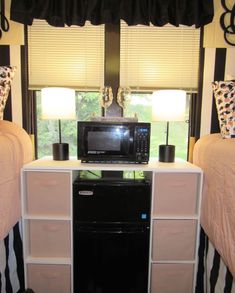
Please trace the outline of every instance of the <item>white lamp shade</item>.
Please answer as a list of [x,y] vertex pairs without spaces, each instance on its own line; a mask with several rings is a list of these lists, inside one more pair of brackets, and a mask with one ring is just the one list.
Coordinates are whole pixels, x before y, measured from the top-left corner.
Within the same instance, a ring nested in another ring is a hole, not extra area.
[[75,119],[76,117],[75,104],[75,90],[67,88],[54,87],[50,87],[48,88],[43,88],[41,91],[41,101],[42,113],[41,118],[44,119]]
[[184,121],[185,117],[186,99],[186,92],[182,90],[160,90],[155,92],[154,91],[152,98],[152,121]]

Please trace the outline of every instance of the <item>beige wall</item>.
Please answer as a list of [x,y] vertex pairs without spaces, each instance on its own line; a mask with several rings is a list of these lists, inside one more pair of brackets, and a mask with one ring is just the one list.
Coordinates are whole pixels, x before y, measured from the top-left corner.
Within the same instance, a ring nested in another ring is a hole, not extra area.
[[[229,48],[233,46],[231,46],[225,42],[224,37],[224,33],[220,25],[220,18],[221,16],[225,11],[221,4],[221,0],[214,0],[214,17],[213,22],[205,26],[204,33],[204,47],[207,48]],[[231,9],[235,3],[235,1],[233,0],[225,0],[226,4],[229,9]],[[230,14],[226,14],[226,18],[225,18],[227,26],[230,22]],[[234,44],[235,42],[235,35],[230,34],[232,35],[229,36],[229,40],[232,40]]]
[[0,45],[23,45],[24,43],[24,27],[23,25],[10,20],[10,6],[11,0],[5,0],[5,10],[6,8],[5,14],[7,18],[10,23],[10,30],[7,32],[2,32],[2,37],[0,40]]

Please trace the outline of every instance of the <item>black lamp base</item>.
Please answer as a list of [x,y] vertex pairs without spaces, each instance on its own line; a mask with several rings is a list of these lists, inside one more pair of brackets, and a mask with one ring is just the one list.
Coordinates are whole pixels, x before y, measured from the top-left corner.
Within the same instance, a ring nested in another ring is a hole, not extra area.
[[175,158],[175,146],[173,145],[160,145],[159,148],[159,161],[162,162],[174,162]]
[[53,160],[63,161],[64,160],[69,160],[69,144],[67,143],[55,143],[52,145],[53,151]]

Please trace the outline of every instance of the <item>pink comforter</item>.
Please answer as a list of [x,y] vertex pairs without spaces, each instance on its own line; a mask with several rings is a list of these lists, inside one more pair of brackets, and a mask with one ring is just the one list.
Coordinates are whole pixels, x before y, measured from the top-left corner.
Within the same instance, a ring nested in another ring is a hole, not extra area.
[[228,267],[235,278],[235,139],[223,139],[220,134],[210,134],[198,140],[195,146],[193,158],[194,163],[203,169],[204,173],[203,195],[202,199],[201,222],[202,227]]
[[23,164],[31,161],[33,153],[32,148],[32,144],[30,139],[27,133],[20,127],[14,123],[8,121],[0,120],[0,240],[4,239],[7,235],[12,227],[17,223],[21,216],[20,182],[20,171]]

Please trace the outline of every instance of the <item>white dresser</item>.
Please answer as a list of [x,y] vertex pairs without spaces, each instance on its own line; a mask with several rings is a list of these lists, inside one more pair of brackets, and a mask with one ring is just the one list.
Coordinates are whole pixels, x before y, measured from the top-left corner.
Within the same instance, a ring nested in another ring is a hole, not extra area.
[[201,169],[189,163],[180,160],[173,163],[161,163],[157,161],[152,161],[147,164],[83,164],[74,158],[68,161],[54,161],[49,158],[44,158],[25,165],[22,170],[22,216],[26,287],[34,289],[38,293],[64,293],[73,292],[73,280],[72,201],[72,187],[74,179],[80,170],[125,171],[141,171],[149,173],[152,181],[151,225],[150,238],[149,273],[148,293],[187,293],[194,292],[196,278],[197,256],[199,237],[199,225],[202,181],[202,173]]

